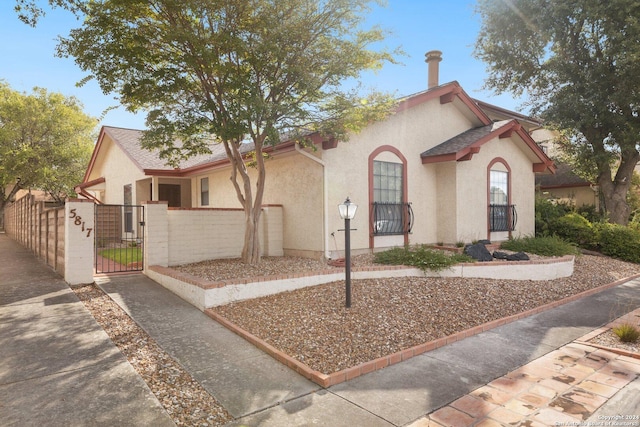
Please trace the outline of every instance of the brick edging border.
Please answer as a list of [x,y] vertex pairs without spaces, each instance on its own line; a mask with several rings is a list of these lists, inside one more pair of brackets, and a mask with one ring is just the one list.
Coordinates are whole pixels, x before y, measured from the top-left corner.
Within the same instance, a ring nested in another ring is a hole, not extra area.
[[603,327],[597,329],[586,335],[575,340],[575,342],[581,344],[593,347],[614,353],[620,355],[625,356],[636,359],[640,359],[640,353],[637,353],[622,349],[618,348],[605,346],[591,342],[589,340],[611,329],[610,327]]
[[[401,362],[452,343],[504,325],[598,293],[640,277],[640,273],[558,300],[551,302],[535,308],[476,326],[452,335],[421,344],[339,371],[329,374],[325,374],[312,369],[305,364],[279,350],[267,342],[243,329],[210,309],[204,311],[208,316],[260,349],[299,374],[324,388],[345,382],[363,375]],[[586,344],[596,347],[592,344]]]
[[638,308],[621,316],[613,320],[607,324],[586,334],[574,341],[577,343],[590,346],[624,356],[636,359],[640,359],[640,353],[627,350],[621,348],[611,347],[591,342],[589,341],[598,336],[612,329],[617,325],[627,323],[627,316],[640,316],[640,308]]

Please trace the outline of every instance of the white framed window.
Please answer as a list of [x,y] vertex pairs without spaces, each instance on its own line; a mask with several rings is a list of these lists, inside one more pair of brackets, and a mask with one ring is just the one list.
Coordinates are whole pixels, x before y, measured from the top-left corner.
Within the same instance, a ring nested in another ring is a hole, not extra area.
[[400,163],[394,163],[382,161],[373,161],[373,177],[374,181],[373,186],[374,198],[374,202],[403,203],[403,165]]
[[494,170],[490,170],[490,203],[493,205],[504,205],[508,204],[508,172],[504,171]]
[[208,206],[209,204],[209,181],[208,177],[204,178],[201,178],[200,182],[200,186],[201,206]]

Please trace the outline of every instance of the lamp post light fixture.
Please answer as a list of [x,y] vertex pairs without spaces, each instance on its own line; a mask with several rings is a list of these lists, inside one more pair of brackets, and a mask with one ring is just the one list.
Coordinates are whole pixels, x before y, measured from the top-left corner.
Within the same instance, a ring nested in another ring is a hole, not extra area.
[[351,308],[351,256],[350,251],[350,220],[354,218],[357,210],[357,205],[353,204],[348,197],[342,204],[338,205],[340,216],[345,222],[345,276],[346,298],[346,307]]

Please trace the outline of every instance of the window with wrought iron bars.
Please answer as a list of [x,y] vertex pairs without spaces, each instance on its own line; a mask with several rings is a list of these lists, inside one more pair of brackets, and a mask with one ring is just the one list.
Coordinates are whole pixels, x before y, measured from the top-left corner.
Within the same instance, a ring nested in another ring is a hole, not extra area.
[[403,164],[383,161],[373,161],[373,193],[372,226],[374,235],[400,235],[408,233],[411,228],[413,217],[410,204],[403,201],[403,180],[404,168]]
[[413,212],[410,203],[374,202],[372,212],[373,235],[402,235],[410,232],[413,224]]
[[490,231],[494,232],[503,231],[514,231],[517,221],[517,213],[515,205],[490,204],[489,207],[489,213]]

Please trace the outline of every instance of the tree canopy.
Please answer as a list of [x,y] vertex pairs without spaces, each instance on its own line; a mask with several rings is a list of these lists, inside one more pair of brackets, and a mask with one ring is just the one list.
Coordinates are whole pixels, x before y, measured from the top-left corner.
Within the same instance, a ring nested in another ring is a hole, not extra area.
[[640,136],[640,81],[637,77],[640,73],[640,3],[634,0],[613,0],[606,2],[583,0],[478,0],[477,10],[482,22],[475,49],[475,55],[487,64],[489,75],[485,85],[499,92],[510,92],[516,95],[527,94],[533,113],[543,118],[548,126],[558,129],[561,136],[557,141],[584,175],[592,171],[603,195],[610,221],[626,225],[630,214],[626,199],[634,168],[639,160],[638,143]]
[[[372,0],[119,0],[73,1],[51,0],[50,4],[79,9],[83,15],[82,25],[60,41],[58,55],[74,57],[77,64],[98,82],[104,92],[118,94],[121,103],[131,111],[144,110],[148,112],[143,146],[157,148],[171,162],[205,151],[211,138],[223,144],[232,166],[231,180],[246,217],[245,243],[242,258],[252,264],[259,260],[258,224],[266,175],[263,147],[278,143],[284,134],[301,141],[311,132],[343,140],[367,124],[388,114],[393,103],[392,96],[375,93],[363,94],[360,88],[344,91],[343,82],[357,78],[362,71],[380,68],[384,63],[393,61],[396,53],[378,47],[386,35],[379,27],[361,28]],[[37,11],[32,0],[17,0],[23,11]],[[257,171],[257,181],[252,184],[248,170],[250,161]],[[247,157],[244,153],[247,141],[253,145],[255,155]]]
[[[10,191],[22,188],[34,188],[46,191],[55,198],[61,200],[70,195],[74,195],[74,186],[81,182],[93,148],[94,134],[97,121],[83,112],[82,106],[76,98],[64,96],[58,93],[50,93],[41,88],[34,88],[32,94],[22,93],[11,89],[7,84],[0,81],[0,190],[0,211],[4,209],[5,204],[12,195]],[[4,191],[10,186],[9,192]]]

